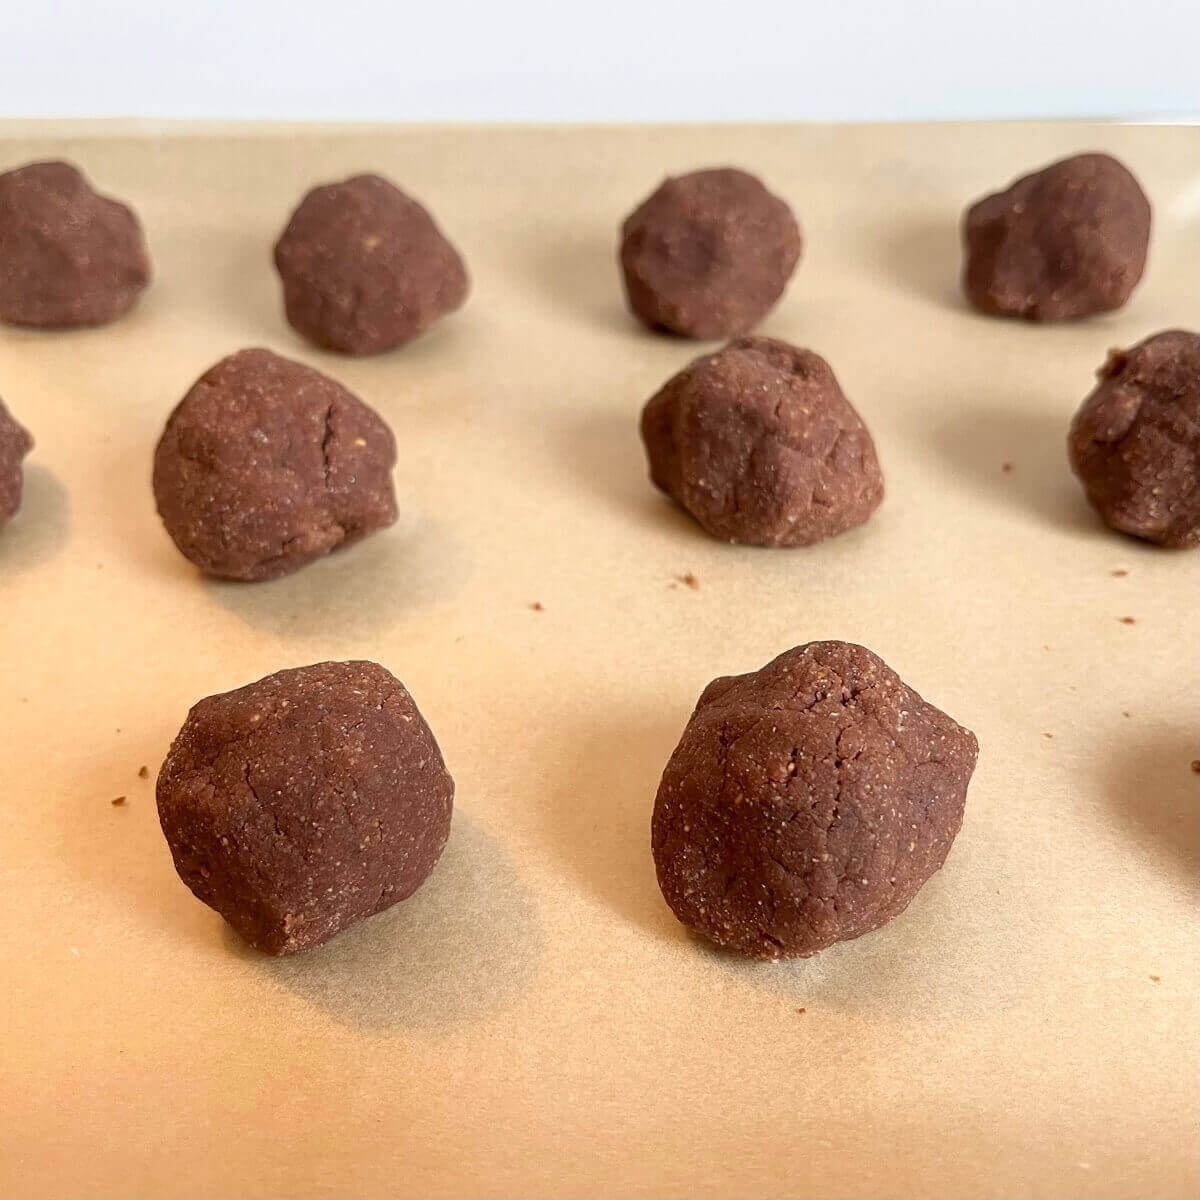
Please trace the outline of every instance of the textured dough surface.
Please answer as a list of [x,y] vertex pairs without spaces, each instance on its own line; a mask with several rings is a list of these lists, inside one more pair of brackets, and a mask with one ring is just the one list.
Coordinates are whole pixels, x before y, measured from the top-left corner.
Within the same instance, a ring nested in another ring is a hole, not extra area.
[[32,163],[0,175],[0,319],[11,324],[43,328],[67,328],[105,324],[128,312],[151,279],[151,267],[140,223],[130,207],[94,191],[85,176],[70,163],[54,161]]
[[648,326],[695,338],[725,337],[743,333],[755,326],[778,301],[801,255],[801,233],[788,204],[774,195],[754,176],[734,168],[717,168],[668,179],[629,216],[623,225],[620,257],[628,301],[635,314]]
[[361,662],[328,662],[282,671],[237,690],[203,699],[192,708],[162,767],[156,788],[160,821],[180,877],[200,900],[212,907],[252,946],[269,954],[288,954],[317,947],[353,924],[410,896],[431,872],[449,836],[454,787],[433,735],[404,686],[379,664]]
[[10,414],[2,400],[0,400],[0,530],[20,508],[23,483],[23,459],[33,447],[33,438]]
[[1127,351],[1114,351],[1098,373],[1100,382],[1077,413],[1070,432],[1069,449],[1072,466],[1084,486],[1089,501],[1106,523],[1118,531],[1172,547],[1200,546],[1200,334],[1174,329],[1153,335]]
[[279,577],[392,523],[397,515],[391,472],[397,458],[393,435],[380,416],[340,384],[313,369],[261,349],[249,349],[224,358],[198,380],[170,416],[154,456],[153,487],[159,513],[176,546],[192,562],[212,575],[250,581]]
[[968,210],[964,224],[966,251],[964,288],[972,304],[983,312],[1040,321],[1066,320],[1110,311],[1123,306],[1144,273],[1151,223],[1151,204],[1134,176],[1117,160],[1105,154],[1085,154],[1065,159],[1015,181],[1009,188],[981,199]]
[[421,204],[379,175],[366,174],[312,189],[302,200],[275,246],[274,259],[283,283],[286,317],[293,327],[316,345],[350,354],[373,354],[402,345],[463,304],[470,286],[464,261]]
[[724,540],[764,546],[805,546],[865,522],[884,496],[882,476],[870,432],[843,393],[828,363],[817,354],[773,339],[747,336],[718,352],[698,359],[673,378],[646,404],[640,424],[653,482],[691,514],[710,535]]
[[926,702],[873,653],[858,645],[826,640],[792,648],[756,672],[716,679],[705,689],[661,780],[652,817],[652,847],[660,889],[679,921],[719,945],[759,958],[806,956],[879,927],[903,911],[924,882],[941,866],[960,827],[967,788],[978,755],[975,735]]

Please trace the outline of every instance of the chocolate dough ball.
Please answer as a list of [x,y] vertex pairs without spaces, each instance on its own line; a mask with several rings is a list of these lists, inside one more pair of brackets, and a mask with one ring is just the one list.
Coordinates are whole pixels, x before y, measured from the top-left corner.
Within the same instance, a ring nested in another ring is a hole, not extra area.
[[95,192],[82,172],[67,162],[39,162],[0,174],[0,320],[16,325],[46,328],[66,328],[106,324],[128,311],[149,282],[151,270],[142,230],[136,215],[127,206]]
[[788,204],[768,191],[758,178],[740,170],[725,168],[700,171],[667,180],[625,220],[620,257],[629,304],[644,324],[694,338],[716,338],[744,333],[760,321],[778,300],[801,254],[801,233]]
[[354,924],[412,895],[430,873],[449,837],[454,786],[433,736],[405,687],[379,664],[360,661],[323,663],[276,673],[235,691],[203,699],[192,708],[163,765],[156,784],[159,818],[179,875],[196,896],[219,913],[250,945],[268,954],[282,955],[313,949]]
[[1200,545],[1200,334],[1176,330],[1156,334],[1127,351],[1114,351],[1098,373],[1100,382],[1074,417],[1068,440],[1072,467],[1083,483],[1089,502],[1111,528],[1170,547],[1188,548]]
[[870,433],[841,390],[828,364],[817,354],[771,339],[747,336],[716,353],[699,358],[672,379],[647,403],[640,422],[653,482],[689,512],[712,537],[763,546],[804,546],[863,523],[880,503],[884,486]]
[[1145,265],[1151,222],[1150,204],[1136,179],[1120,162],[1105,154],[1086,154],[1065,159],[1015,181],[1007,190],[984,197],[966,212],[964,228],[966,251],[964,286],[971,303],[985,313],[1046,321],[1072,319],[1121,308],[1140,279]]
[[749,956],[770,959],[805,956],[877,928],[902,912],[929,876],[941,866],[960,827],[967,787],[978,755],[975,736],[918,696],[879,657],[860,646],[827,640],[791,649],[755,673],[713,680],[704,691],[663,776],[652,817],[652,846],[659,884],[668,905],[683,924],[716,943]]
[[23,482],[22,460],[33,447],[33,438],[9,413],[2,400],[0,400],[0,529],[15,515],[20,506]]
[[393,434],[380,417],[346,388],[315,370],[262,349],[248,349],[221,360],[195,383],[170,416],[154,456],[153,485],[158,511],[174,543],[187,558],[209,574],[239,580],[264,580],[284,575],[394,522],[397,512],[390,472],[397,459]]
[[310,190],[299,205],[275,247],[274,258],[283,283],[287,319],[295,329],[318,346],[351,354],[372,354],[400,346],[464,303],[469,286],[465,263],[423,206],[381,176],[366,174]]

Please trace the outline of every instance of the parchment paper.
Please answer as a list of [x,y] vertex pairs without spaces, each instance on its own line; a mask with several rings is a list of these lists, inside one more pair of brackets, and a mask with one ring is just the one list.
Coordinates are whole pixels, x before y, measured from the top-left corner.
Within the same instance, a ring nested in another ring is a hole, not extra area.
[[[0,393],[36,436],[23,511],[0,536],[0,1191],[9,1196],[468,1196],[1176,1197],[1197,1190],[1197,1100],[1197,555],[1159,550],[1108,532],[1092,515],[1066,465],[1065,428],[1109,347],[1196,322],[1200,306],[1200,135],[1196,130],[1073,125],[571,129],[339,129],[10,126],[0,129],[0,167],[62,154],[143,214],[158,278],[134,315],[106,329],[66,334],[0,331]],[[864,642],[981,740],[964,827],[944,869],[888,928],[791,966],[745,963],[707,949],[678,926],[656,891],[647,827],[658,778],[700,690],[712,676],[756,668],[788,646],[826,636]],[[459,785],[454,830],[445,858],[415,898],[309,956],[278,962],[249,952],[176,879],[153,809],[153,778],[191,703],[283,667],[352,656],[382,661],[412,689]],[[765,551],[714,543],[650,488],[635,424],[644,399],[705,346],[647,334],[625,314],[614,260],[618,221],[669,172],[730,162],[757,172],[797,210],[807,247],[791,288],[761,329],[825,354],[875,435],[889,492],[866,527],[809,550]],[[167,413],[198,374],[225,353],[257,343],[328,371],[385,414],[399,437],[399,526],[272,585],[206,583],[176,552],[154,516],[150,454]],[[467,258],[474,282],[468,306],[407,350],[356,362],[309,348],[284,323],[269,248],[305,187],[364,169],[383,171],[428,204]],[[1156,205],[1151,264],[1127,309],[1103,319],[1043,328],[973,315],[958,295],[960,210],[976,196],[1060,155],[1096,147],[1122,156]]]

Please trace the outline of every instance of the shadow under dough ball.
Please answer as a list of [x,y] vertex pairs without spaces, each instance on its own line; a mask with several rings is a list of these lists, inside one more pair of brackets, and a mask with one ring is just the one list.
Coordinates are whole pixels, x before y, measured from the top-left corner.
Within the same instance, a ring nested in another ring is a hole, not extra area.
[[1113,351],[1098,373],[1099,384],[1083,404],[1073,420],[1068,445],[1072,467],[1084,485],[1089,502],[1107,524],[1115,530],[1170,547],[1188,548],[1200,545],[1200,333],[1176,330],[1158,333],[1127,351]]
[[1117,160],[1105,154],[1085,154],[1062,160],[1015,181],[1007,190],[987,196],[968,209],[964,223],[965,256],[964,289],[971,303],[982,312],[1043,322],[1083,317],[1121,308],[1140,279],[1146,262],[1151,222],[1151,205],[1134,176]]
[[825,640],[790,649],[757,672],[714,680],[704,691],[663,776],[652,818],[652,848],[660,889],[680,922],[721,946],[756,958],[804,957],[877,928],[903,911],[926,880],[942,865],[958,831],[978,748],[974,735],[921,698],[872,652],[853,644]]
[[806,546],[865,522],[884,495],[882,476],[869,431],[843,394],[829,365],[818,354],[772,339],[749,336],[696,360],[673,378],[646,404],[640,423],[653,482],[689,512],[711,536],[733,542],[765,546]]
[[718,338],[744,333],[757,324],[778,301],[801,255],[801,232],[789,207],[752,175],[736,169],[724,168],[696,172],[667,180],[627,218],[623,225],[620,258],[630,308],[648,326],[695,338]]
[[454,787],[434,737],[404,686],[379,664],[360,661],[323,663],[277,673],[234,691],[203,699],[192,708],[163,765],[156,784],[159,818],[179,875],[196,896],[219,913],[253,948],[279,956],[313,949],[354,924],[412,895],[431,872],[449,837]]
[[423,206],[381,176],[366,174],[310,190],[297,208],[275,247],[274,259],[283,283],[287,320],[298,332],[319,346],[350,354],[375,354],[404,344],[465,302],[470,284],[463,260]]
[[171,538],[185,557],[209,574],[248,582],[280,577],[392,523],[397,515],[391,472],[397,458],[393,435],[380,416],[340,384],[310,368],[261,349],[247,349],[221,360],[196,382],[170,416],[154,455],[153,486],[158,511]]
[[134,212],[124,204],[95,192],[83,173],[67,162],[38,162],[0,174],[0,320],[16,325],[53,329],[103,325],[128,312],[151,279],[151,268],[141,226]]
[[23,484],[23,459],[33,447],[33,438],[10,414],[2,400],[0,400],[0,530],[16,514],[20,507]]

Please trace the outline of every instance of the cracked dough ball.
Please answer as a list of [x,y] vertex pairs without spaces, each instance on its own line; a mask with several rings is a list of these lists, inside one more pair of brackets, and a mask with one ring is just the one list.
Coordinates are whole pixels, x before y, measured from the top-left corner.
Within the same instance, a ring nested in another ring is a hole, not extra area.
[[381,417],[340,384],[314,370],[261,349],[249,349],[224,358],[197,381],[171,415],[154,455],[153,490],[164,526],[182,553],[208,574],[239,580],[263,580],[285,575],[326,554],[391,524],[398,516],[390,473],[397,459],[393,435]]
[[967,211],[964,227],[966,254],[964,287],[971,304],[985,313],[1044,321],[1069,320],[1121,308],[1142,276],[1147,255],[1151,221],[1150,203],[1134,176],[1117,160],[1105,154],[1086,154],[1065,159],[1015,181],[1007,190],[982,198]]
[[0,175],[0,320],[16,325],[44,328],[66,328],[101,325],[116,319],[131,308],[150,280],[151,269],[140,223],[130,207],[94,191],[87,179],[73,164],[58,162],[35,162]]
[[757,672],[714,680],[705,690],[663,775],[652,817],[652,846],[659,884],[668,905],[684,925],[720,945],[758,959],[806,956],[879,927],[903,911],[924,882],[941,866],[960,826],[967,789],[977,756],[976,737],[912,691],[878,656],[857,645],[827,640],[790,649]]
[[672,379],[647,403],[640,422],[653,482],[689,512],[710,535],[727,541],[765,546],[805,546],[864,523],[883,498],[883,480],[870,433],[841,390],[829,365],[817,354],[772,339],[747,336],[716,353],[699,358]]
[[778,301],[799,259],[802,245],[801,233],[789,206],[752,175],[732,167],[699,171],[667,180],[624,221],[620,256],[629,306],[646,325],[693,338],[718,338],[744,333],[758,323]]
[[200,700],[191,710],[164,763],[156,783],[159,818],[180,877],[201,901],[213,908],[255,949],[278,956],[318,947],[348,927],[412,895],[431,872],[449,837],[454,787],[432,733],[403,685],[377,663],[361,661],[324,663],[282,671],[234,691]]
[[400,346],[464,303],[470,285],[463,260],[423,206],[379,175],[367,174],[312,189],[301,201],[274,249],[275,262],[283,283],[287,320],[298,332],[321,347],[351,354],[373,354]]
[[0,401],[0,530],[20,508],[23,483],[22,463],[25,456],[33,448],[33,438],[10,414],[2,401]]
[[1100,382],[1076,414],[1068,437],[1072,468],[1084,484],[1088,500],[1112,529],[1170,547],[1188,548],[1200,545],[1200,334],[1175,329],[1156,334],[1127,351],[1113,351],[1098,373]]

